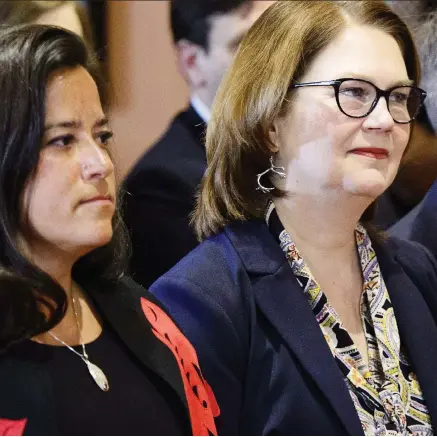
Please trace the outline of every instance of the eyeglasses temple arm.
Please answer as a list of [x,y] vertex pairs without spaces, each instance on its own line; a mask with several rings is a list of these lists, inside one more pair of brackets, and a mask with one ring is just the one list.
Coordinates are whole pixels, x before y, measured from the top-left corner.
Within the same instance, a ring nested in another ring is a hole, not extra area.
[[320,81],[322,82],[318,82],[298,83],[292,83],[290,86],[290,88],[296,88],[310,86],[329,86],[336,85],[337,83],[337,81]]

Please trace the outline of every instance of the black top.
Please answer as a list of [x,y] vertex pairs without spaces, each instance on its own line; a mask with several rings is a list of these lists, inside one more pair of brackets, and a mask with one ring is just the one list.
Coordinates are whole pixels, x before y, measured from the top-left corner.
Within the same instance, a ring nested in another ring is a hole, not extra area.
[[94,434],[187,434],[196,433],[200,435],[216,434],[214,418],[220,413],[213,394],[201,375],[196,354],[192,346],[169,317],[164,309],[154,296],[126,276],[111,284],[101,280],[83,279],[79,282],[82,288],[88,291],[96,310],[103,321],[104,335],[88,347],[89,357],[107,374],[110,385],[110,392],[101,392],[88,374],[85,365],[80,357],[63,348],[44,346],[29,342],[14,345],[0,355],[0,435],[53,435],[81,433],[85,435]]
[[[87,367],[81,358],[65,347],[50,346],[28,341],[20,346],[21,356],[46,361],[53,384],[57,420],[60,435],[179,435],[189,429],[184,410],[176,395],[162,379],[144,366],[130,353],[117,336],[106,327],[98,339],[85,346],[90,360],[102,369],[108,380],[110,388],[107,392],[102,391],[96,384],[88,372]],[[74,347],[76,351],[82,353],[82,347]]]
[[195,195],[207,165],[203,138],[206,125],[191,106],[177,115],[162,138],[140,158],[124,182],[125,196],[124,220],[130,232],[132,243],[131,273],[135,281],[147,288],[160,276],[167,271],[198,244],[195,234],[189,223],[189,219],[195,203]]

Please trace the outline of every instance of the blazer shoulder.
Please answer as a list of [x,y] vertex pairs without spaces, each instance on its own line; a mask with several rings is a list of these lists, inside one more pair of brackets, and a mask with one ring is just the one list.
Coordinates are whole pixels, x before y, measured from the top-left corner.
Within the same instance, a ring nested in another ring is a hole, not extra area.
[[386,244],[389,249],[402,264],[407,264],[415,267],[420,270],[427,269],[434,269],[436,265],[436,262],[429,249],[419,242],[394,236],[390,236],[386,241]]
[[229,324],[233,326],[232,330],[238,338],[245,329],[245,324],[250,317],[254,310],[254,297],[251,278],[237,251],[225,233],[221,233],[203,242],[170,270],[158,279],[150,288],[151,292],[157,297],[170,312],[176,321],[180,322],[183,328],[191,329],[187,324],[185,314],[187,308],[202,308],[203,317],[218,317],[217,326],[221,323],[225,325]]
[[208,280],[212,277],[217,277],[218,284],[228,281],[227,285],[238,284],[243,288],[248,280],[251,284],[264,276],[273,275],[287,262],[286,258],[272,234],[262,220],[249,220],[251,221],[237,222],[233,223],[224,228],[221,232],[207,239],[198,246],[172,269],[169,273],[180,278],[186,277],[206,285],[215,285]]
[[395,261],[399,263],[404,271],[416,285],[418,289],[424,296],[428,296],[433,302],[437,311],[437,262],[427,247],[415,241],[411,241],[390,237],[388,243],[392,249]]
[[428,249],[420,243],[413,241],[409,241],[397,239],[392,239],[391,243],[396,245],[395,259],[401,266],[403,270],[414,284],[417,290],[424,298],[435,320],[437,320],[437,261]]
[[238,280],[235,272],[244,270],[244,266],[238,252],[225,232],[222,232],[203,241],[192,251],[178,263],[164,276],[178,278],[178,280],[185,280],[202,286],[212,286],[218,284],[224,284],[225,281],[234,282]]

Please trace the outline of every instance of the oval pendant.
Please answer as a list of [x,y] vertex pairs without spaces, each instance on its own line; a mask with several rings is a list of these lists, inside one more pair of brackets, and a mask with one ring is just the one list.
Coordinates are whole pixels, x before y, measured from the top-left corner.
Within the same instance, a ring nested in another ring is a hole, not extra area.
[[105,374],[104,373],[98,366],[87,360],[86,363],[87,366],[90,374],[96,383],[102,391],[108,391],[109,389],[109,385],[108,380]]

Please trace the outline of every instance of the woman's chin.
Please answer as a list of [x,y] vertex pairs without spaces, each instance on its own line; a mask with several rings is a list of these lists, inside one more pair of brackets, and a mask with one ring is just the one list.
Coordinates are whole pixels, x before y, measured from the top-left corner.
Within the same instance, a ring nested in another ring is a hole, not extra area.
[[364,173],[366,174],[346,176],[343,179],[343,186],[346,192],[356,195],[367,197],[375,199],[384,193],[385,190],[389,187],[390,183],[387,179],[387,177],[376,170],[369,170]]
[[97,229],[96,228],[94,233],[89,235],[89,238],[84,238],[84,244],[89,250],[93,250],[103,246],[109,243],[113,237],[113,233],[112,226],[111,226],[101,228]]

